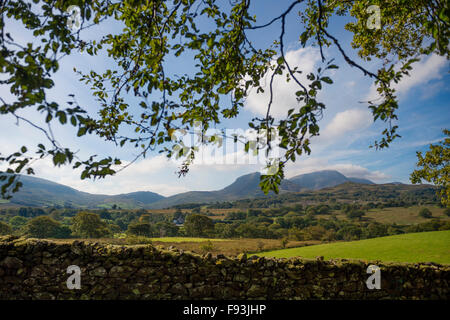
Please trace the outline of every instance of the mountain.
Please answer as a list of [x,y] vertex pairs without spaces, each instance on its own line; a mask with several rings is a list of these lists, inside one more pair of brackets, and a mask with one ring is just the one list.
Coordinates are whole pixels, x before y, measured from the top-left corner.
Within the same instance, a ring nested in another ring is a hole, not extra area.
[[360,178],[354,177],[347,177],[347,179],[351,182],[362,184],[375,184],[375,183],[367,179]]
[[336,186],[347,182],[351,182],[365,184],[375,184],[371,181],[366,179],[358,178],[350,178],[345,176],[337,171],[333,170],[322,170],[324,171],[319,171],[295,176],[289,179],[289,181],[294,183],[301,187],[302,189],[315,190]]
[[[92,194],[79,191],[73,188],[44,179],[27,176],[20,176],[23,186],[18,193],[14,193],[9,205],[32,206],[55,206],[81,208],[110,208],[116,206],[125,209],[143,208],[158,209],[169,207],[180,204],[193,203],[202,203],[238,200],[265,197],[259,186],[261,173],[255,172],[238,177],[233,183],[222,189],[214,191],[192,191],[165,197],[153,192],[144,191],[115,195]],[[281,194],[311,190],[317,190],[335,186],[345,183],[374,184],[370,180],[358,178],[349,178],[336,171],[326,170],[296,176],[282,181],[279,189]],[[272,191],[268,196],[273,196]]]
[[[214,191],[192,191],[174,195],[153,203],[149,205],[150,208],[159,209],[185,203],[203,203],[221,201],[230,201],[250,198],[265,197],[259,186],[261,173],[255,172],[237,178],[232,184],[220,190]],[[288,180],[282,180],[280,187],[280,193],[293,192],[298,192],[302,189],[298,185]],[[269,195],[273,195],[272,191]]]
[[[259,186],[261,173],[260,175],[259,171],[236,178],[235,182],[221,190],[218,191],[226,196],[233,197],[241,197],[245,195],[251,197],[260,196],[264,195]],[[298,185],[286,179],[282,181],[280,187],[280,192],[298,192],[302,189]]]
[[16,193],[12,194],[12,199],[10,199],[10,204],[25,206],[53,206],[87,208],[109,208],[115,205],[122,208],[142,208],[147,206],[151,203],[165,198],[157,193],[149,192],[135,192],[126,194],[110,195],[93,194],[82,192],[70,187],[44,179],[35,177],[21,175],[19,180],[23,183],[23,187]]
[[147,191],[141,191],[137,192],[134,192],[126,194],[122,194],[111,197],[114,199],[128,199],[146,205],[153,203],[157,201],[165,198],[165,197],[156,193]]

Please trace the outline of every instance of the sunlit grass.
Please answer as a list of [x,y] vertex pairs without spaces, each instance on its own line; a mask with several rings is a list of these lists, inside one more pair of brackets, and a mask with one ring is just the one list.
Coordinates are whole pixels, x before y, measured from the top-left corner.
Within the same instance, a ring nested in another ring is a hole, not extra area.
[[398,262],[432,262],[450,264],[450,230],[441,231],[414,233],[347,242],[341,242],[303,247],[264,252],[256,254],[260,256],[283,258],[295,257],[314,258],[322,255],[325,259],[340,258],[364,260],[376,260]]

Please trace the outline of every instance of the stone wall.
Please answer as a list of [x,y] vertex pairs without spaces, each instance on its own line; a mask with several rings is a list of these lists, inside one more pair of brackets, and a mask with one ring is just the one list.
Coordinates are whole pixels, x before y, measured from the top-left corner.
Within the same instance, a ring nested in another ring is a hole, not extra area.
[[[203,256],[176,251],[164,251],[149,245],[124,246],[104,245],[77,241],[66,244],[8,236],[0,238],[0,299],[381,299],[449,299],[450,266],[433,264],[391,264],[375,261],[369,262],[338,260],[273,259],[241,256],[234,258],[207,255]],[[381,289],[367,289],[366,282],[368,277],[367,268],[372,263],[381,268]],[[66,272],[69,265],[79,266],[81,270],[81,289],[67,289],[67,280],[71,275]]]

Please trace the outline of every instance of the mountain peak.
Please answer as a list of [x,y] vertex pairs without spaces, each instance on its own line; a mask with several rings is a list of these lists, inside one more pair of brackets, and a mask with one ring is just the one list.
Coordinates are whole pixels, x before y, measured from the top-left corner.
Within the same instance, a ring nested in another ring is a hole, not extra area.
[[346,182],[350,182],[366,184],[373,184],[373,182],[369,180],[360,178],[347,177],[341,173],[335,170],[322,170],[309,173],[297,175],[288,180],[295,183],[305,189],[317,190],[328,187],[332,187]]

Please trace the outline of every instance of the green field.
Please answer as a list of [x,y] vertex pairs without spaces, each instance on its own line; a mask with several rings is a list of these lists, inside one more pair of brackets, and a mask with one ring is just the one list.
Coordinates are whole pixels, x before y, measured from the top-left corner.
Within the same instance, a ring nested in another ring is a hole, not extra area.
[[441,231],[414,233],[369,239],[357,241],[345,242],[341,242],[303,247],[264,252],[256,254],[262,256],[282,258],[296,257],[313,258],[322,255],[325,259],[340,258],[364,260],[377,260],[395,262],[430,262],[450,264],[450,230]]

